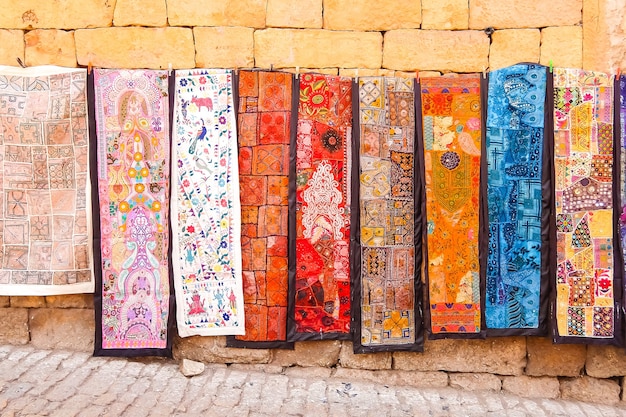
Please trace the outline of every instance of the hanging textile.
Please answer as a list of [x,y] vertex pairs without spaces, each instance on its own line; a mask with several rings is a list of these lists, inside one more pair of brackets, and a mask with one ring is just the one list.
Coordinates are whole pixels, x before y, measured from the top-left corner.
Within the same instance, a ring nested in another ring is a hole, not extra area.
[[287,73],[258,71],[239,71],[238,108],[239,166],[242,213],[242,261],[246,335],[227,338],[227,346],[259,348],[280,347],[292,347],[292,343],[287,343],[288,251],[288,198],[289,176],[289,147],[291,136],[295,131],[295,122],[292,126],[293,76]]
[[295,191],[295,200],[291,201],[290,211],[295,229],[290,235],[290,256],[296,259],[294,267],[290,267],[290,296],[288,338],[293,341],[311,339],[350,338],[350,242],[351,182],[352,84],[349,78],[308,73],[300,76],[297,134],[296,143],[292,143],[292,160],[296,164],[290,168],[294,174],[291,185]]
[[431,337],[461,335],[480,335],[483,329],[481,323],[481,268],[479,258],[479,229],[482,130],[481,111],[481,82],[479,74],[473,76],[424,78],[420,79],[422,120],[424,140],[424,159],[426,190],[426,233],[424,237],[427,247],[426,273],[428,286],[429,315]]
[[237,140],[235,112],[233,100],[233,79],[231,70],[209,70],[176,71],[174,130],[172,151],[174,163],[173,170],[173,190],[177,190],[172,202],[173,234],[173,263],[176,292],[178,333],[182,337],[197,335],[244,335],[245,328],[242,283],[241,234]]
[[[548,248],[550,176],[548,146],[544,136],[545,117],[545,103],[547,83],[546,67],[535,64],[519,64],[490,72],[489,80],[486,143],[488,215],[488,253],[486,277],[485,317],[488,334],[544,334],[547,330],[547,292],[549,284]],[[546,185],[546,191],[542,192],[542,185]]]
[[611,342],[616,337],[620,337],[617,331],[617,324],[620,314],[615,301],[621,291],[621,271],[615,271],[614,246],[620,242],[615,241],[613,202],[617,190],[613,190],[613,158],[614,148],[613,125],[613,80],[604,73],[555,68],[554,73],[555,188],[556,266],[556,298],[555,308],[556,324],[555,340],[571,342],[577,339],[587,343],[595,341]]
[[29,68],[0,67],[0,140],[3,146],[0,161],[0,295],[47,295],[94,292],[93,268],[89,168],[89,140],[87,123],[86,70],[46,66]]
[[358,113],[360,146],[355,144],[354,148],[359,150],[356,165],[360,167],[359,187],[354,196],[358,196],[360,209],[359,242],[354,260],[361,260],[353,267],[355,303],[352,308],[355,319],[354,339],[353,346],[356,353],[380,351],[413,350],[423,350],[422,322],[420,305],[421,289],[419,270],[421,259],[421,249],[416,243],[420,225],[414,216],[421,211],[415,209],[415,103],[414,80],[390,77],[361,77],[355,87],[354,102],[359,105],[354,111]]
[[100,251],[96,251],[96,259],[101,258],[96,297],[96,355],[125,356],[152,355],[171,356],[172,297],[170,289],[168,253],[169,243],[168,201],[169,195],[169,126],[168,76],[166,71],[130,70],[102,70],[94,69],[95,113],[97,132],[97,167],[100,232]]

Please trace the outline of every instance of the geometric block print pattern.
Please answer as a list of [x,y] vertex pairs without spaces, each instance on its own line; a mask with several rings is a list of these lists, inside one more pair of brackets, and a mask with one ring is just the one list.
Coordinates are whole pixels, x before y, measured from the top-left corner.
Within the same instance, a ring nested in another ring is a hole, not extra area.
[[480,275],[478,243],[479,227],[479,198],[481,142],[480,76],[456,77],[421,78],[422,116],[424,128],[427,212],[428,282],[430,305],[431,333],[477,333],[481,332]]
[[359,82],[360,149],[361,271],[361,345],[369,347],[415,344],[416,338],[415,298],[414,292],[415,266],[414,217],[414,153],[415,145],[414,80],[390,77],[360,77]]
[[181,337],[193,336],[240,335],[245,334],[244,305],[242,285],[241,218],[236,120],[234,104],[232,71],[219,69],[196,69],[176,72],[173,142],[172,147],[174,197],[172,201],[173,260],[174,282],[176,290],[178,332]]
[[99,195],[102,265],[102,283],[101,287],[102,311],[100,323],[102,342],[96,349],[125,349],[130,352],[134,349],[167,349],[170,298],[168,249],[169,243],[168,203],[169,199],[169,115],[167,71],[131,70],[94,70],[95,102],[97,132],[98,188]]
[[352,114],[352,82],[350,78],[313,74],[300,74],[300,84],[296,149],[296,233],[295,240],[296,266],[295,279],[292,284],[295,292],[293,326],[290,330],[290,340],[334,337],[348,338],[350,334],[350,199]]
[[86,89],[86,71],[53,67],[21,69],[2,67],[0,71],[0,212],[0,295],[46,295],[93,292],[91,212]]
[[544,106],[546,90],[546,67],[534,64],[520,64],[490,72],[488,97],[486,146],[489,231],[485,309],[486,326],[490,329],[535,329],[539,327],[541,274],[542,165],[544,137]]
[[239,347],[244,341],[249,348],[262,342],[286,341],[288,285],[288,196],[290,127],[293,78],[290,73],[255,71],[239,71],[239,97],[238,130],[240,138],[239,161],[242,213],[242,261],[246,335],[236,336]]
[[584,338],[614,338],[615,309],[613,271],[613,194],[612,181],[613,153],[613,80],[608,74],[572,69],[555,68],[554,73],[555,166],[569,167],[562,176],[557,176],[555,188],[557,227],[557,241],[564,242],[558,246],[556,315],[558,336]]

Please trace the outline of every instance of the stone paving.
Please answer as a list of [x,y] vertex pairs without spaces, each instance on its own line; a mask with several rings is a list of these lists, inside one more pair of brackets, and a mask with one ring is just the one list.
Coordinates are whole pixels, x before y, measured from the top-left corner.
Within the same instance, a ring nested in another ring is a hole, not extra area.
[[155,358],[141,359],[95,358],[83,352],[37,350],[29,346],[0,346],[0,417],[25,416],[95,417],[100,416],[221,416],[253,417],[270,416],[426,416],[433,417],[456,416],[564,416],[573,417],[596,416],[601,417],[626,416],[626,406],[616,407],[572,401],[524,398],[506,394],[481,391],[465,391],[451,388],[421,389],[402,386],[392,386],[335,377],[326,368],[287,368],[268,366],[209,364],[202,374],[189,378],[182,375],[175,361]]

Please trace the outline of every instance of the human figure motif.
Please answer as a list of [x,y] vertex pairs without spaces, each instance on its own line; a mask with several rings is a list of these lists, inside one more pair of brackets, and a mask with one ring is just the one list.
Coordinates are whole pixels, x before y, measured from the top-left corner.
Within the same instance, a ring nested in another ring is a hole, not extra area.
[[190,315],[201,314],[205,314],[206,312],[205,308],[204,307],[204,300],[201,299],[200,295],[196,292],[194,292],[190,303],[187,303],[189,308],[188,314]]

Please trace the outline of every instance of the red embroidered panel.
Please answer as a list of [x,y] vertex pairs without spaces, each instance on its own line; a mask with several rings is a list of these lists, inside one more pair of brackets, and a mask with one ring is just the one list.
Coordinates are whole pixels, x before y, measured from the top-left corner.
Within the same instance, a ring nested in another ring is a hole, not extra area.
[[352,86],[351,79],[317,74],[303,74],[300,78],[300,88],[296,148],[296,257],[294,315],[295,332],[294,339],[308,339],[322,337],[326,333],[350,335],[350,268],[349,264],[350,244],[350,197],[352,116]]
[[238,341],[257,342],[285,341],[287,324],[288,268],[287,254],[288,250],[288,212],[289,154],[292,86],[292,75],[278,72],[241,71],[239,81],[239,106],[238,127],[240,146],[239,161],[242,216],[242,253],[246,335],[234,338]]

